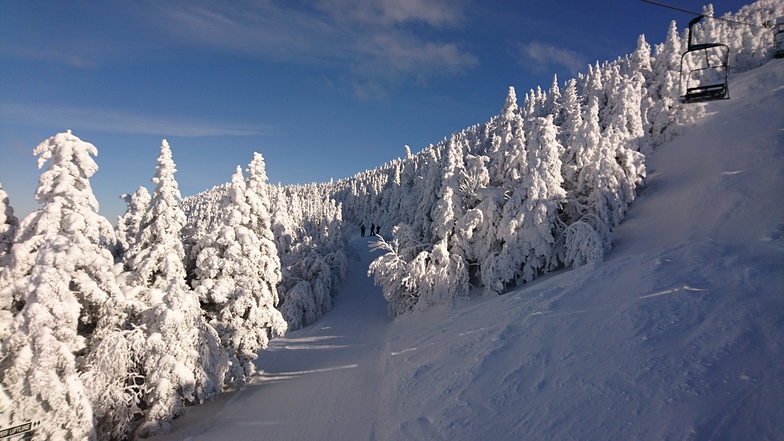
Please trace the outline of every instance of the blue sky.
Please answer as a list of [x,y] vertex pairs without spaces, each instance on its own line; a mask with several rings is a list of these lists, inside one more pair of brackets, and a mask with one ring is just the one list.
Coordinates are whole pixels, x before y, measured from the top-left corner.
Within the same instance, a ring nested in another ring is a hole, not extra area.
[[[267,0],[226,2],[219,0],[169,1],[75,1],[0,0],[0,181],[20,217],[38,207],[33,197],[40,172],[31,151],[41,141],[66,129],[97,147],[99,170],[91,180],[102,213],[113,222],[126,206],[118,197],[143,185],[149,188],[162,138],[169,140],[178,169],[177,179],[184,197],[228,181],[237,165],[247,166],[256,150],[265,156],[270,182],[283,184],[319,182],[348,177],[403,155],[406,143],[415,152],[475,123],[482,123],[500,111],[509,85],[515,86],[520,97],[531,88],[550,86],[554,73],[562,83],[597,61],[611,60],[633,51],[640,33],[653,45],[662,42],[671,19],[683,28],[692,16],[635,0],[582,1],[486,0]],[[716,13],[736,12],[746,1],[713,2]],[[700,12],[703,1],[674,0],[665,3]]]

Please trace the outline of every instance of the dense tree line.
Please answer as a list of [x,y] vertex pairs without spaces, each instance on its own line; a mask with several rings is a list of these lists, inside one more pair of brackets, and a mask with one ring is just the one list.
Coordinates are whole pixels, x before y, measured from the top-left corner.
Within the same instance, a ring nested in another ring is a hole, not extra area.
[[[280,262],[273,242],[263,158],[258,154],[249,167],[249,177],[245,180],[239,167],[228,188],[220,219],[188,248],[195,265],[186,269],[185,213],[182,209],[171,150],[165,139],[162,143],[151,196],[144,188],[125,198],[129,208],[114,227],[97,212],[98,206],[88,180],[98,168],[92,157],[98,153],[96,147],[68,132],[50,137],[34,150],[40,165],[50,164],[40,177],[36,198],[42,206],[17,224],[5,196],[3,202],[1,297],[3,301],[2,395],[10,405],[11,422],[41,421],[35,433],[43,439],[124,438],[167,432],[171,420],[182,414],[184,406],[213,398],[226,387],[241,385],[254,373],[253,361],[273,336],[285,334],[287,324],[278,310],[277,287],[281,277]],[[8,253],[8,236],[13,232],[13,244]]]

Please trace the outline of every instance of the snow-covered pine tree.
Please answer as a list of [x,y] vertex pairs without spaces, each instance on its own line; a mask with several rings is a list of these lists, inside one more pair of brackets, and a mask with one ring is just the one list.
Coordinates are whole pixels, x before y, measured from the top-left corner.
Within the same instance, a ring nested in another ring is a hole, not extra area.
[[36,433],[43,439],[80,439],[93,436],[93,415],[87,392],[79,374],[85,368],[77,364],[76,357],[90,353],[94,343],[114,327],[121,295],[112,272],[114,257],[108,248],[114,245],[114,232],[110,223],[97,213],[98,205],[88,180],[98,169],[91,156],[98,155],[95,146],[80,139],[68,131],[49,138],[34,149],[40,169],[48,160],[50,166],[42,173],[35,196],[42,207],[27,216],[20,224],[16,242],[12,248],[13,260],[3,269],[1,290],[13,296],[15,316],[7,339],[3,342],[0,378],[13,400],[17,422],[41,421]]
[[[516,96],[514,88],[510,86],[505,104],[497,121],[497,127],[492,136],[499,140],[492,143],[499,144],[496,170],[500,174],[493,180],[509,198],[497,207],[488,207],[492,210],[498,210],[500,214],[493,242],[501,247],[489,251],[480,265],[480,277],[486,292],[500,292],[505,284],[516,277],[517,270],[525,259],[527,250],[509,249],[509,242],[516,233],[520,225],[514,219],[522,205],[525,197],[525,188],[521,187],[528,168],[527,160],[525,122],[516,103]],[[526,99],[530,107],[532,98]],[[487,218],[491,219],[495,217],[491,214]]]
[[138,296],[149,289],[144,286],[133,286],[133,273],[126,271],[123,263],[130,248],[134,246],[139,236],[141,222],[151,198],[145,187],[141,187],[132,195],[122,195],[127,204],[126,213],[118,219],[115,229],[118,240],[118,259],[121,263],[115,265],[116,279],[125,298],[117,306],[114,319],[115,326],[103,333],[85,360],[86,369],[81,377],[87,389],[92,404],[96,431],[100,440],[126,439],[131,436],[143,414],[143,401],[145,382],[143,359],[146,349],[147,332],[142,322],[142,314],[149,306]]
[[499,225],[501,216],[500,209],[503,203],[503,194],[500,188],[489,186],[490,178],[486,165],[489,161],[489,157],[482,155],[466,155],[466,174],[462,181],[460,189],[466,204],[466,210],[455,226],[456,234],[453,238],[468,262],[481,262],[496,249],[501,247],[497,244],[495,233]]
[[526,166],[525,143],[524,121],[517,103],[515,89],[510,87],[493,136],[493,145],[498,144],[498,156],[494,161],[497,165],[497,174],[494,180],[491,174],[491,181],[506,189],[515,188],[519,185],[522,179],[522,173]]
[[[87,389],[93,411],[95,428],[99,440],[117,440],[130,438],[143,413],[142,404],[145,387],[145,372],[143,368],[143,359],[147,336],[144,328],[134,325],[129,318],[137,318],[132,314],[127,314],[124,325],[104,332],[100,341],[95,345],[85,361],[86,368],[81,378]],[[126,306],[126,311],[134,309]]]
[[529,215],[523,217],[521,226],[523,233],[521,237],[530,250],[529,257],[522,268],[522,280],[531,281],[538,272],[545,269],[547,260],[551,253],[556,237],[562,229],[562,223],[558,216],[567,196],[563,184],[561,156],[563,149],[557,138],[557,128],[553,123],[552,116],[535,119],[527,151],[529,157],[527,162],[529,167],[525,176],[523,185],[526,189],[525,205]]
[[651,130],[652,123],[649,119],[649,113],[651,108],[655,105],[655,101],[648,92],[652,86],[653,76],[651,54],[651,47],[647,42],[642,34],[638,37],[637,47],[635,51],[630,55],[628,60],[630,72],[629,76],[631,80],[637,87],[635,93],[639,95],[639,103],[636,98],[632,101],[639,107],[632,116],[637,122],[627,122],[627,125],[632,125],[636,127],[639,126],[639,133],[635,135],[639,137],[636,150],[648,155],[653,152],[653,145],[649,135]]
[[136,241],[125,255],[126,264],[132,271],[134,279],[133,284],[150,288],[159,292],[148,292],[145,301],[151,306],[160,303],[160,298],[172,280],[185,280],[185,271],[182,262],[184,258],[184,250],[180,236],[181,231],[186,221],[185,216],[178,203],[181,197],[174,175],[176,170],[172,157],[171,149],[167,141],[163,139],[155,175],[152,180],[156,187],[139,224]]
[[566,194],[562,187],[561,164],[561,147],[556,138],[556,129],[552,121],[552,115],[545,118],[535,118],[531,123],[531,132],[527,142],[523,149],[514,153],[526,157],[515,161],[524,167],[519,171],[521,181],[517,186],[512,188],[510,197],[504,206],[499,238],[504,244],[500,254],[493,267],[502,282],[507,283],[514,279],[518,281],[531,281],[545,267],[555,241],[554,234],[559,228],[558,214],[559,206],[565,199]]
[[[195,278],[192,282],[195,292],[199,297],[206,319],[217,330],[223,346],[228,353],[227,383],[234,385],[242,384],[255,370],[253,362],[257,357],[258,351],[267,347],[270,338],[275,335],[283,335],[286,330],[286,323],[276,307],[278,300],[276,285],[281,281],[280,262],[273,242],[267,203],[262,202],[266,199],[264,163],[260,155],[256,154],[249,168],[250,176],[246,184],[239,166],[232,178],[227,199],[224,203],[224,224],[197,243],[194,249],[196,256]],[[255,231],[261,231],[261,238]]]
[[[330,269],[331,284],[330,285],[330,293],[331,297],[336,296],[343,281],[348,276],[348,259],[347,255],[348,241],[343,228],[344,223],[342,215],[343,210],[341,203],[336,203],[334,199],[330,199],[324,204],[323,239],[323,258]],[[327,200],[327,196],[322,196],[322,200]]]
[[563,209],[567,220],[579,218],[578,210],[575,206],[575,200],[574,190],[577,184],[578,171],[584,166],[584,155],[585,143],[580,132],[582,124],[582,111],[577,93],[577,81],[572,79],[567,82],[563,95],[562,111],[563,121],[558,134],[559,140],[564,148],[561,159],[562,163],[561,174],[563,178],[563,187],[567,194]]
[[648,99],[652,100],[654,104],[648,111],[648,119],[650,123],[649,137],[654,146],[671,139],[675,131],[673,127],[674,123],[677,119],[673,113],[674,108],[678,99],[678,80],[680,65],[680,52],[681,44],[676,22],[672,21],[668,29],[667,36],[664,43],[656,47],[655,56],[651,66],[653,79],[648,90]]
[[226,372],[226,353],[222,350],[217,332],[204,320],[197,296],[186,284],[184,262],[185,254],[180,236],[185,220],[185,215],[177,202],[181,197],[174,175],[176,170],[169,144],[163,140],[155,175],[152,180],[156,187],[141,222],[139,238],[126,255],[128,265],[132,274],[127,280],[141,288],[141,300],[150,308],[141,313],[141,320],[147,331],[148,336],[140,358],[143,370],[146,374],[143,402],[146,408],[144,417],[135,434],[142,436],[168,432],[172,419],[183,413],[183,402],[201,402],[215,396],[221,389]]
[[552,115],[554,123],[558,126],[560,126],[562,122],[562,96],[558,81],[557,75],[554,75],[551,86],[545,97],[542,113],[542,116]]
[[[3,269],[10,261],[11,256],[10,252],[13,244],[13,240],[19,224],[18,219],[13,215],[14,211],[9,202],[9,198],[0,184],[0,287],[2,287],[2,273]],[[0,291],[0,341],[4,340],[12,319],[11,309],[12,303],[12,294],[10,290]]]
[[382,255],[375,259],[369,266],[368,276],[374,276],[374,283],[382,288],[382,292],[389,305],[390,311],[397,315],[413,310],[417,305],[421,296],[428,296],[432,286],[427,278],[426,263],[430,253],[423,249],[429,245],[418,243],[416,235],[410,225],[403,223],[392,228],[392,241],[388,242],[381,237],[371,244],[371,249],[385,251]]
[[[721,30],[721,24],[716,22],[716,20],[707,19],[703,19],[698,25],[693,28],[694,34],[692,40],[692,44],[710,43],[714,43],[722,41]],[[702,15],[705,17],[714,17],[714,9],[713,5],[709,3],[709,4],[703,6],[703,11]]]
[[461,176],[465,176],[465,169],[463,161],[464,152],[460,138],[455,133],[444,146],[441,183],[439,193],[439,198],[435,205],[433,213],[433,237],[436,241],[430,254],[427,271],[431,274],[432,282],[432,290],[430,298],[426,298],[428,303],[452,306],[457,298],[468,297],[469,277],[468,268],[463,251],[463,247],[456,244],[462,242],[455,228],[458,220],[464,217],[464,206],[460,192]]
[[463,216],[463,207],[459,192],[460,184],[460,176],[464,170],[463,155],[457,135],[453,135],[444,147],[444,153],[442,157],[442,164],[436,168],[442,171],[437,200],[432,213],[432,234],[435,239],[449,239],[453,232],[456,219]]
[[421,241],[430,243],[432,239],[432,211],[438,198],[439,191],[440,187],[441,175],[438,165],[440,161],[435,148],[432,147],[426,150],[425,162],[423,170],[425,172],[424,179],[419,181],[421,185],[418,192],[411,195],[415,204],[414,217],[412,224],[413,229],[419,236]]
[[146,187],[141,186],[131,195],[125,194],[120,197],[125,201],[127,206],[126,211],[123,215],[118,217],[115,228],[117,236],[119,250],[121,255],[130,249],[136,243],[140,230],[141,222],[151,198]]
[[10,203],[7,195],[0,183],[0,270],[7,265],[7,261],[6,257],[10,252],[14,236],[19,225],[19,221],[14,215],[14,211]]
[[634,190],[640,178],[636,176],[630,177],[620,162],[618,150],[612,143],[612,138],[604,136],[600,133],[598,121],[598,104],[595,98],[591,98],[584,119],[584,132],[588,145],[587,150],[592,153],[592,158],[580,172],[578,183],[578,192],[582,195],[587,212],[595,213],[610,230],[619,224],[634,196]]
[[92,408],[85,387],[80,378],[75,355],[85,350],[85,338],[78,333],[81,306],[74,293],[69,288],[69,275],[60,268],[68,266],[69,241],[64,236],[51,236],[37,247],[35,265],[26,277],[24,288],[28,291],[25,296],[25,305],[14,318],[8,338],[3,342],[0,369],[0,377],[13,402],[10,425],[15,425],[31,421],[42,424],[36,429],[36,438],[49,440],[70,439],[86,439],[95,437]]

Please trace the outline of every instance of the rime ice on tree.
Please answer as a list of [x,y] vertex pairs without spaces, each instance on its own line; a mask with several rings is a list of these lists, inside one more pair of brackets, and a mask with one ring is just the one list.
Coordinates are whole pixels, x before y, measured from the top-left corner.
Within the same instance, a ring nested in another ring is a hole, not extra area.
[[204,309],[208,321],[217,330],[224,348],[228,351],[229,361],[227,381],[233,384],[241,384],[255,371],[254,362],[259,350],[267,347],[270,338],[274,335],[284,335],[286,328],[286,322],[275,307],[278,302],[276,287],[281,278],[280,263],[272,239],[266,194],[260,195],[266,177],[262,158],[258,154],[250,166],[251,176],[246,183],[238,166],[229,187],[228,197],[223,201],[224,223],[199,242],[194,249],[196,256],[195,278],[192,283]]
[[81,140],[69,131],[49,138],[34,149],[40,168],[48,161],[50,166],[40,176],[36,198],[43,206],[27,216],[20,224],[16,242],[12,250],[14,258],[3,270],[0,285],[3,292],[11,294],[14,301],[15,317],[2,348],[3,362],[2,381],[14,403],[15,415],[22,419],[41,421],[36,436],[64,439],[78,439],[94,435],[92,409],[75,358],[76,353],[89,353],[93,338],[105,331],[104,317],[111,317],[109,309],[120,294],[112,273],[113,257],[107,247],[114,244],[113,230],[107,220],[95,212],[98,206],[88,181],[98,168],[91,156],[98,154],[95,146]]

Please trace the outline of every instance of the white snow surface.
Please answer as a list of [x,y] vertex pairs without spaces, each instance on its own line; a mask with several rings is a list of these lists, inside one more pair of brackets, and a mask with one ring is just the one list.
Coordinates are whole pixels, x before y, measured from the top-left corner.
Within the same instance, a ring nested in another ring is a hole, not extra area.
[[574,439],[655,440],[783,439],[784,427],[784,60],[774,60],[755,70],[731,78],[731,99],[706,104],[708,116],[648,157],[649,176],[624,221],[615,232],[614,248],[602,262],[549,274],[501,296],[473,297],[451,309],[437,308],[391,318],[379,288],[365,274],[372,257],[366,245],[375,239],[356,237],[352,243],[359,254],[331,311],[312,325],[272,341],[257,361],[259,372],[248,386],[199,406],[189,407],[185,416],[173,422],[173,433],[156,439],[223,440],[562,440]]

